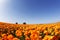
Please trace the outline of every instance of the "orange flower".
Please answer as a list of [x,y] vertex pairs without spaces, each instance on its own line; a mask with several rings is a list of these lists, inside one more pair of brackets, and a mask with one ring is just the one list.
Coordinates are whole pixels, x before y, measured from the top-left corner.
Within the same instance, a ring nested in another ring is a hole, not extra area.
[[25,31],[24,35],[28,35],[30,33],[27,31]]
[[16,36],[20,37],[22,34],[23,33],[19,30],[16,31]]
[[30,38],[26,37],[25,40],[30,40]]
[[38,36],[37,34],[31,34],[30,38],[32,39],[30,40],[37,40]]
[[11,34],[7,36],[8,40],[13,40],[13,34],[12,36]]
[[13,38],[13,40],[20,40],[17,38]]
[[7,40],[7,35],[6,34],[2,34],[2,38],[5,40]]

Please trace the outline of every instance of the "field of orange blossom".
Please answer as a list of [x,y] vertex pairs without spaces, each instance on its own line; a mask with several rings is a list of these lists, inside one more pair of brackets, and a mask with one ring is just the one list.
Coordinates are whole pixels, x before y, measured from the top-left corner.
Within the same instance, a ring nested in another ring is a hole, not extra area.
[[16,24],[6,23],[0,22],[0,40],[60,40],[60,23],[56,23],[44,24]]

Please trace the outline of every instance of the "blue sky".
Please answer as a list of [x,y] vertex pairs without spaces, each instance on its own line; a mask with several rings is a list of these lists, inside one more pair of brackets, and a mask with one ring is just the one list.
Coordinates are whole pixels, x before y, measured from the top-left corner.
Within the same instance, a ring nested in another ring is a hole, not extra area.
[[60,21],[60,0],[0,0],[0,21],[3,22],[8,22],[15,23],[16,22],[21,23],[26,22],[30,24],[34,24],[47,23],[51,23]]

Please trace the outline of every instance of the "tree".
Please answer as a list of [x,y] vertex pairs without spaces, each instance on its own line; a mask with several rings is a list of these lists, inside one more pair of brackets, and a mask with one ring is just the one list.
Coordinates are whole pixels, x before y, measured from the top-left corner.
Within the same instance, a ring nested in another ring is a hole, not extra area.
[[26,24],[26,22],[23,22],[23,24]]
[[18,22],[15,23],[18,24]]

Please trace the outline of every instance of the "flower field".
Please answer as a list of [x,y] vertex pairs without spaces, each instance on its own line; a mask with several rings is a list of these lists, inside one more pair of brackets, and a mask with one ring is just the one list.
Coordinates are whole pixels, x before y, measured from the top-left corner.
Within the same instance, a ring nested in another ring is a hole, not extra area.
[[3,23],[1,21],[0,26],[0,40],[60,40],[60,23],[56,23],[46,24],[17,24]]

